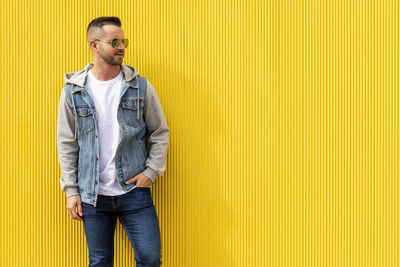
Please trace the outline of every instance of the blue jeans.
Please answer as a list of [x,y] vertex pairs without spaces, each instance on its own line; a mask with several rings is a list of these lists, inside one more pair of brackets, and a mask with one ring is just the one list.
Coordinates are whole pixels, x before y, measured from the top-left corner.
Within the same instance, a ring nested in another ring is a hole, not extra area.
[[127,193],[117,196],[112,196],[98,195],[98,199],[96,207],[82,202],[83,220],[84,229],[88,247],[89,257],[89,267],[112,267],[114,256],[114,235],[117,216],[118,217],[131,243],[135,255],[136,267],[153,267],[161,265],[161,244],[159,223],[152,197],[150,188],[138,187]]

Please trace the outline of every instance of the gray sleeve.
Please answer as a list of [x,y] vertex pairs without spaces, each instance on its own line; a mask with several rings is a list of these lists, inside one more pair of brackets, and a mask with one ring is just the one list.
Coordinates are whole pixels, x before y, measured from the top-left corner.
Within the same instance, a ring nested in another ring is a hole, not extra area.
[[59,181],[61,186],[61,190],[65,191],[67,198],[74,195],[79,195],[78,178],[78,168],[79,146],[75,138],[75,118],[71,107],[68,102],[64,89],[63,89],[60,96],[57,123],[57,149],[59,162],[62,174]]
[[162,176],[166,168],[166,164],[169,139],[169,133],[170,133],[162,107],[158,96],[153,86],[147,80],[147,90],[144,111],[144,118],[146,123],[148,134],[148,138],[149,156],[145,163],[146,169],[142,173],[151,179],[153,184],[157,176]]

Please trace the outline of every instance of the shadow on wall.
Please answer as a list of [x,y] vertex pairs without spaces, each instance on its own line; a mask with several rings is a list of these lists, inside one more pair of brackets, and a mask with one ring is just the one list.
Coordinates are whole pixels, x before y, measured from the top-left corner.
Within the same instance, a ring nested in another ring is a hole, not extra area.
[[[162,66],[148,64],[143,70],[138,72],[149,80],[156,90],[161,100],[170,130],[170,141],[167,168],[163,177],[158,177],[152,188],[152,192],[160,223],[162,244],[162,263],[166,266],[237,266],[227,252],[232,245],[228,236],[234,227],[233,223],[236,219],[225,199],[221,185],[229,181],[221,168],[223,157],[218,157],[218,153],[225,155],[221,150],[223,139],[226,135],[226,128],[218,110],[217,102],[211,94],[211,84],[208,80],[204,89],[198,86],[186,77],[172,70]],[[126,266],[133,266],[133,252],[128,239],[119,222],[116,233],[116,249],[123,255],[128,255],[129,261]],[[161,198],[155,199],[158,194]],[[117,267],[118,258],[115,262]]]

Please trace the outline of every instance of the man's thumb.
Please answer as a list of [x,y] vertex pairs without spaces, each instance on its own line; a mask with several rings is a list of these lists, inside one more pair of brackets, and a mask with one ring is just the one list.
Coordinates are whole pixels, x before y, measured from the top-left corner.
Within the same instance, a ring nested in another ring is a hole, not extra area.
[[82,218],[82,207],[81,203],[78,203],[78,213]]

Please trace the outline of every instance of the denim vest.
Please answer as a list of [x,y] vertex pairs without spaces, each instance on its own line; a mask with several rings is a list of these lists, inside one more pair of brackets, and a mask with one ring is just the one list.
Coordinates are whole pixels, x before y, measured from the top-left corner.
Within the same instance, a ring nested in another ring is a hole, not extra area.
[[[124,78],[120,96],[120,102],[118,106],[117,117],[121,130],[121,140],[116,151],[115,160],[118,184],[119,183],[123,191],[128,192],[134,188],[135,184],[125,184],[125,182],[145,170],[145,162],[148,156],[147,141],[147,130],[145,121],[143,115],[147,81],[144,77],[138,75],[127,83]],[[99,183],[99,154],[98,131],[96,121],[96,112],[94,102],[87,89],[85,80],[84,87],[69,83],[65,86],[66,95],[74,113],[75,119],[75,131],[76,139],[79,145],[78,172],[78,184],[82,202],[96,206]]]

